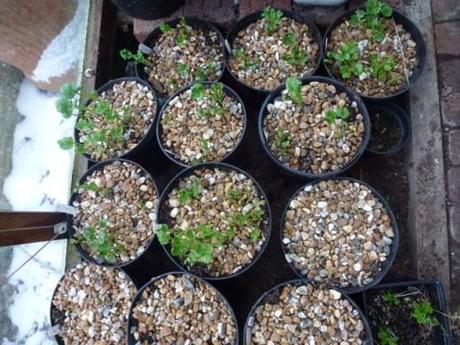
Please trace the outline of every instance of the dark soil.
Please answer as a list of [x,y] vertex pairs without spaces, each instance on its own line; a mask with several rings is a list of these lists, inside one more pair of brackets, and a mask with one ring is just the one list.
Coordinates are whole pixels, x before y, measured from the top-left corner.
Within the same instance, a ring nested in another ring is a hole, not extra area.
[[[444,344],[439,337],[443,331],[441,327],[434,324],[422,324],[417,322],[412,315],[414,309],[414,305],[428,301],[436,311],[435,303],[431,301],[428,290],[424,286],[414,287],[376,290],[366,293],[367,313],[368,318],[376,344],[385,344],[381,341],[381,332],[386,331],[388,335],[392,335],[397,340],[397,344],[412,345],[427,345]],[[386,294],[389,294],[390,298],[389,300]],[[438,313],[434,312],[433,317]],[[394,299],[390,297],[394,295]]]
[[400,125],[397,119],[393,116],[389,114],[385,114],[381,112],[370,113],[371,123],[371,135],[368,147],[374,151],[384,153],[392,150],[401,142],[402,138],[402,133]]

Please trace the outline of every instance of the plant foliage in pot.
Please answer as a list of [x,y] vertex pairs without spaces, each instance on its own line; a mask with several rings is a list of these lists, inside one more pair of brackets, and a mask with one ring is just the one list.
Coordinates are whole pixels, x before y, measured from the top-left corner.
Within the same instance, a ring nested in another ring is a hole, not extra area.
[[166,345],[195,344],[238,345],[238,331],[237,322],[232,308],[219,291],[203,280],[189,273],[177,272],[170,272],[154,278],[140,290],[134,299],[130,310],[128,322],[129,335],[127,345],[144,344],[162,344]]
[[219,30],[213,24],[194,18],[182,17],[163,23],[148,35],[143,44],[151,49],[151,53],[145,55],[139,51],[135,54],[125,49],[119,53],[126,60],[135,60],[136,64],[136,72],[139,77],[149,82],[162,97],[168,97],[185,87],[190,85],[195,81],[216,81],[220,79],[223,73],[225,65],[224,60],[224,40]]
[[368,323],[363,314],[353,300],[339,290],[315,285],[303,280],[293,280],[279,285],[266,292],[253,306],[246,321],[244,332],[244,345],[270,344],[274,345],[289,344],[305,344],[328,345],[348,344],[359,345],[372,345],[372,339]]
[[267,7],[262,11],[250,14],[238,22],[230,31],[226,40],[227,49],[226,54],[226,60],[228,68],[233,77],[245,86],[258,91],[267,93],[282,85],[289,76],[303,77],[313,74],[318,67],[321,59],[321,36],[317,27],[300,15],[284,10]]
[[348,178],[338,178],[326,180],[319,180],[308,184],[300,188],[289,201],[283,213],[281,224],[281,239],[285,256],[291,267],[300,277],[319,283],[340,288],[352,293],[362,291],[379,282],[390,268],[397,252],[399,241],[397,224],[391,210],[379,193],[363,182]]
[[365,149],[369,139],[370,123],[365,105],[357,95],[340,83],[328,78],[314,76],[300,80],[292,77],[288,78],[285,84],[274,91],[267,97],[260,111],[258,124],[259,136],[262,142],[264,149],[275,164],[292,174],[311,178],[332,176],[340,173],[351,167],[361,156]]
[[178,174],[165,189],[160,200],[157,236],[169,256],[180,267],[208,279],[224,279],[238,275],[245,271],[259,259],[268,242],[271,225],[271,214],[267,197],[256,181],[245,172],[233,166],[223,163],[210,163],[197,165]]
[[459,314],[448,314],[442,285],[439,281],[425,280],[404,282],[390,283],[379,285],[369,290],[364,293],[364,307],[376,341],[380,345],[416,344],[421,345],[448,345],[452,344],[450,329],[450,323],[460,320]]
[[409,89],[422,72],[425,61],[426,50],[422,35],[412,22],[402,14],[392,9],[392,7],[380,0],[367,0],[365,8],[355,9],[345,13],[333,22],[328,29],[325,36],[325,66],[330,75],[340,80],[364,97],[371,98],[385,98],[395,96]]
[[158,118],[157,133],[157,139],[164,153],[176,163],[187,167],[196,164],[224,160],[234,152],[241,142],[246,129],[246,113],[243,102],[235,92],[220,82],[206,83],[197,83],[180,91],[169,99],[162,109]]
[[[61,89],[60,96],[56,104],[57,109],[66,120],[74,116],[78,117],[76,124],[74,137],[67,137],[60,139],[58,143],[62,149],[75,149],[77,153],[83,154],[92,161],[100,161],[105,159],[127,157],[150,142],[154,135],[153,126],[158,107],[157,100],[154,90],[144,81],[138,78],[126,77],[109,81],[96,91],[89,94],[83,94],[81,87],[76,88],[68,84]],[[81,99],[89,99],[85,104],[81,104]]]
[[132,299],[136,294],[136,287],[130,279],[121,269],[104,267],[93,265],[87,262],[82,262],[69,270],[60,280],[54,292],[51,303],[51,311],[50,316],[51,324],[55,330],[55,335],[58,345],[71,345],[100,344],[115,345],[120,344],[126,339],[128,314]]
[[126,160],[117,159],[102,162],[94,166],[85,173],[75,188],[70,203],[76,210],[75,216],[69,218],[69,233],[72,240],[83,257],[95,264],[109,266],[125,266],[138,258],[149,246],[154,236],[159,198],[156,186],[150,175],[136,163]]

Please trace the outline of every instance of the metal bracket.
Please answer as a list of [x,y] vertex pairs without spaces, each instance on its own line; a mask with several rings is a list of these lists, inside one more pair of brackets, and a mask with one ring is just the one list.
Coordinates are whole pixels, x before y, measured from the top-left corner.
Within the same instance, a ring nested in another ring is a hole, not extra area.
[[53,226],[55,235],[59,235],[63,234],[67,232],[67,223],[65,222],[61,222],[59,223],[58,223]]

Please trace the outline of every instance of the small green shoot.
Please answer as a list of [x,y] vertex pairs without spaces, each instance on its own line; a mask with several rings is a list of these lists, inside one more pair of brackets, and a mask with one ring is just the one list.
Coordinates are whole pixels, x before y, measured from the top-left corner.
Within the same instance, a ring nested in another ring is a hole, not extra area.
[[197,199],[199,197],[201,190],[201,179],[195,176],[191,176],[191,183],[190,187],[186,188],[182,188],[178,190],[179,200],[179,201],[182,205],[186,204],[189,200],[193,199]]
[[398,337],[387,327],[380,327],[377,334],[378,342],[379,345],[398,345]]
[[383,300],[387,303],[394,306],[400,305],[400,299],[398,298],[396,294],[390,291],[385,291],[382,295]]
[[69,150],[73,148],[75,146],[75,142],[73,137],[64,137],[57,142],[61,149],[65,150]]
[[360,61],[358,46],[357,42],[353,41],[340,47],[337,52],[328,52],[328,59],[334,60],[338,65],[341,76],[344,79],[348,79],[354,76],[359,77],[364,71],[364,67]]
[[305,51],[298,46],[295,37],[295,32],[289,31],[283,38],[283,43],[289,48],[288,52],[282,55],[282,59],[287,63],[291,65],[304,65],[308,61],[308,57],[305,53]]
[[337,119],[345,120],[350,116],[350,112],[348,108],[343,106],[344,107],[338,107],[332,108],[327,111],[325,115],[325,120],[330,124],[331,124],[335,123]]
[[396,66],[394,59],[390,56],[382,56],[380,57],[375,53],[371,55],[370,60],[371,72],[376,76],[379,81],[385,82],[390,80],[392,72]]
[[282,40],[283,44],[289,47],[292,47],[296,42],[296,37],[294,32],[292,31],[288,31],[284,36]]
[[295,77],[288,77],[285,83],[286,90],[287,88],[287,93],[288,97],[299,105],[302,105],[303,101],[302,95],[301,92],[302,84],[301,80]]
[[177,36],[176,39],[176,44],[181,47],[182,46],[183,46],[188,37],[188,33],[190,29],[186,22],[185,17],[181,16],[180,19],[178,26],[179,31]]
[[203,157],[205,157],[209,154],[210,150],[209,140],[208,139],[200,138],[200,153],[201,153]]
[[89,226],[83,234],[79,234],[75,236],[75,242],[78,243],[87,245],[92,253],[93,253],[105,261],[110,262],[116,262],[116,256],[120,254],[124,249],[122,244],[113,238],[113,237],[108,231],[109,223],[105,220],[100,220],[96,227]]
[[423,325],[430,325],[435,326],[440,324],[434,315],[435,311],[431,303],[427,299],[423,299],[418,301],[413,305],[412,310],[411,316],[418,324]]
[[236,188],[229,190],[226,195],[226,199],[233,202],[237,202],[240,200],[244,193],[243,190]]
[[[206,89],[203,85],[199,86],[195,86],[200,84],[193,85],[196,87],[195,92],[192,87],[192,99],[199,100],[203,98],[207,98],[209,100],[209,104],[202,108],[197,111],[197,116],[200,118],[209,116],[222,115],[224,111],[223,106],[223,101],[225,96],[224,89],[224,85],[219,82],[213,84]],[[200,88],[203,87],[203,89]]]
[[189,67],[185,64],[180,62],[176,64],[176,69],[179,74],[179,75],[187,77],[189,73]]
[[134,55],[130,50],[126,49],[121,49],[119,53],[122,58],[123,59],[127,61],[133,61],[137,63],[146,65],[147,66],[152,66],[152,62],[147,58],[144,55],[141,51],[137,51]]
[[56,103],[56,107],[57,111],[61,113],[63,117],[67,119],[74,115],[76,110],[78,110],[79,100],[79,96],[81,91],[81,87],[75,87],[70,84],[64,84],[61,88],[59,93],[59,97]]
[[393,10],[391,6],[379,0],[367,0],[365,10],[357,10],[354,15],[350,19],[350,23],[355,26],[359,25],[363,25],[367,29],[372,30],[373,38],[378,41],[382,41],[384,38],[384,26],[381,18],[388,18],[392,16]]
[[256,65],[257,64],[255,60],[250,58],[248,54],[244,49],[245,48],[238,48],[233,50],[233,55],[236,60],[243,63],[243,67],[244,69],[248,69]]
[[167,33],[171,31],[172,29],[172,28],[169,24],[165,23],[161,23],[159,27],[162,32],[163,33]]
[[265,21],[265,27],[267,31],[269,34],[273,34],[278,28],[281,22],[283,16],[283,12],[269,6],[264,9],[262,13],[262,17]]
[[192,86],[191,91],[191,96],[193,100],[198,101],[203,99],[205,94],[205,87],[204,85],[199,83],[196,83]]
[[292,141],[292,137],[290,134],[279,128],[277,128],[275,135],[274,145],[279,149],[285,154],[288,154],[289,149],[291,146]]

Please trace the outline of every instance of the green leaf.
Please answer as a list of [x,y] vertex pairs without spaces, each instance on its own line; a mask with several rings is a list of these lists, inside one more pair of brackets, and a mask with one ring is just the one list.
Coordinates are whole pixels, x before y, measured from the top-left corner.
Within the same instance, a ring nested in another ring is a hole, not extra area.
[[205,93],[205,89],[204,85],[199,83],[196,83],[192,86],[191,91],[191,95],[192,99],[198,101],[202,99],[203,99]]
[[74,138],[72,137],[64,137],[57,142],[61,149],[66,150],[72,149],[75,145]]
[[301,90],[302,84],[301,80],[295,77],[288,77],[285,83],[285,86],[288,92],[288,97],[293,100],[299,105],[303,104],[303,99],[301,94]]
[[56,108],[56,110],[60,113],[61,113],[63,117],[67,119],[71,117],[73,113],[73,101],[66,98],[58,98],[55,104]]
[[180,63],[177,63],[176,68],[179,74],[179,75],[183,76],[187,76],[189,73],[189,68],[186,64],[182,63],[178,62]]
[[381,10],[381,12],[384,17],[388,17],[392,16],[393,12],[393,11],[392,7],[387,4],[383,4]]
[[261,230],[259,229],[252,229],[250,233],[250,236],[251,240],[255,242],[256,241],[259,239],[261,234]]
[[380,327],[377,334],[378,341],[379,345],[398,345],[398,339],[390,329],[386,327]]
[[295,34],[293,31],[290,31],[286,33],[282,40],[283,44],[284,44],[290,47],[294,45],[296,43]]
[[438,320],[434,317],[434,309],[430,301],[424,299],[414,304],[413,309],[411,315],[416,321],[418,323],[422,325],[432,325],[434,326],[438,324]]
[[283,12],[279,10],[273,9],[272,7],[268,6],[263,11],[261,16],[265,21],[265,27],[267,31],[269,34],[273,34],[278,28],[281,22],[281,20],[283,16]]
[[166,23],[161,23],[159,27],[160,29],[163,33],[167,33],[172,30],[171,26],[170,25]]
[[393,292],[389,291],[385,291],[382,295],[383,300],[391,305],[398,305],[400,304],[400,300],[399,299]]
[[170,241],[170,234],[168,226],[165,224],[160,224],[156,231],[156,233],[158,240],[160,244],[165,245],[169,243]]

